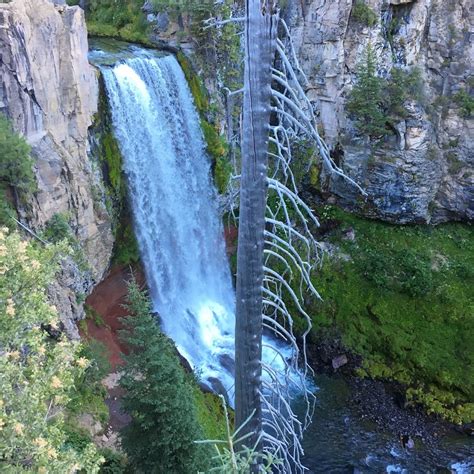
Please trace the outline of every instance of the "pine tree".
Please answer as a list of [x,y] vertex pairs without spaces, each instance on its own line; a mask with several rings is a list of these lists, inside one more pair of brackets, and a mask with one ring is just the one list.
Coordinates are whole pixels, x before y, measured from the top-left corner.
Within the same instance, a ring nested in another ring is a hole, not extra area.
[[388,133],[386,125],[388,118],[384,112],[383,103],[384,105],[383,92],[384,80],[376,75],[376,60],[373,48],[369,44],[364,62],[359,67],[357,75],[357,82],[351,92],[347,105],[347,110],[354,117],[357,130],[362,135],[368,136],[372,139],[377,139],[382,137]]
[[203,438],[197,419],[196,411],[193,401],[192,388],[180,363],[175,348],[170,340],[160,330],[151,312],[151,304],[147,294],[141,291],[136,282],[132,281],[129,286],[127,307],[131,316],[124,319],[126,327],[121,336],[131,351],[125,358],[124,373],[120,382],[126,393],[123,402],[123,410],[133,418],[131,422],[122,432],[122,445],[126,452],[133,472],[142,473],[185,474],[197,472],[203,468],[204,461],[203,448],[193,442]]

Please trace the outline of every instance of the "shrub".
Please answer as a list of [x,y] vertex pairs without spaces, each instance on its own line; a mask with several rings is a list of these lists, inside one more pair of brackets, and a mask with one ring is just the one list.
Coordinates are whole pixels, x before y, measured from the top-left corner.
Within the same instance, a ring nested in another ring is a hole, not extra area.
[[377,16],[375,12],[366,4],[364,0],[356,0],[355,4],[352,10],[352,17],[356,21],[366,26],[370,27],[374,26],[377,22]]
[[469,118],[473,114],[474,110],[474,97],[468,93],[465,89],[460,89],[453,97],[455,102],[460,108],[461,112],[461,116],[465,118]]
[[25,139],[14,131],[10,122],[4,115],[0,114],[0,182],[3,182],[19,191],[27,192],[36,190],[36,183],[33,171],[33,161],[30,155],[31,150]]
[[66,472],[81,471],[94,473],[98,471],[101,459],[92,443],[84,443],[80,450],[70,444],[62,413],[70,401],[76,380],[81,377],[89,362],[85,357],[79,357],[79,345],[61,336],[58,341],[52,339],[42,328],[44,324],[55,328],[59,328],[59,316],[56,308],[49,303],[46,295],[58,266],[58,259],[69,251],[64,244],[40,248],[21,240],[17,233],[7,234],[6,229],[0,229],[0,399],[0,456],[3,472]]
[[69,224],[67,214],[61,213],[55,213],[52,217],[47,223],[45,229],[43,233],[44,238],[49,241],[55,243],[65,240],[69,242],[73,239],[72,230]]

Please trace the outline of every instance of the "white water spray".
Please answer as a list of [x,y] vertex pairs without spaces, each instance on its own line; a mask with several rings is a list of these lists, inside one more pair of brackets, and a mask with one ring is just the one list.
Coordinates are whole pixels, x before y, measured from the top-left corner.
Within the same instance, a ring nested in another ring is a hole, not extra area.
[[[220,383],[233,399],[234,321],[235,297],[225,250],[222,225],[217,208],[216,192],[211,177],[210,166],[197,112],[183,72],[174,56],[158,57],[144,53],[111,67],[102,67],[110,103],[114,128],[122,153],[134,218],[136,234],[155,311],[160,315],[162,330],[175,341],[179,350],[200,375],[201,379],[220,391]],[[281,357],[268,347],[264,347],[264,359],[277,370],[285,367]],[[279,350],[284,353],[289,349],[278,344]]]

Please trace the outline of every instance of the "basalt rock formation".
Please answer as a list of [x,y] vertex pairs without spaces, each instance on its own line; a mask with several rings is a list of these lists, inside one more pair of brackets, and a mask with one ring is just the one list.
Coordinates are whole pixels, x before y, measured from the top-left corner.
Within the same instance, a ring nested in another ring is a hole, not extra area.
[[68,332],[73,336],[78,334],[73,321],[83,315],[81,295],[88,293],[95,282],[100,281],[109,264],[113,243],[110,218],[103,202],[103,186],[100,170],[88,156],[88,129],[97,110],[98,86],[96,74],[87,59],[88,50],[87,33],[83,11],[78,7],[70,7],[46,0],[14,0],[10,3],[0,4],[0,111],[11,119],[16,130],[24,135],[32,147],[38,190],[28,208],[18,210],[22,221],[35,230],[42,229],[55,214],[65,215],[84,253],[86,268],[81,269],[72,259],[66,259],[58,283],[51,290],[51,296],[58,308]]
[[[300,63],[308,78],[307,93],[319,112],[326,141],[334,151],[334,156],[352,176],[357,178],[369,193],[368,203],[354,204],[357,195],[341,181],[327,180],[323,189],[332,191],[345,206],[359,209],[366,215],[398,223],[428,222],[435,223],[451,220],[472,220],[474,216],[474,118],[462,108],[460,91],[466,99],[473,93],[472,58],[474,53],[473,30],[474,9],[468,0],[291,0],[285,13]],[[369,43],[375,52],[378,76],[388,77],[393,66],[408,70],[418,69],[422,83],[421,98],[404,102],[405,117],[397,121],[388,137],[376,146],[368,143],[368,138],[358,135],[346,106],[349,94],[357,80],[357,67],[363,62]],[[354,11],[359,3],[359,15]]]

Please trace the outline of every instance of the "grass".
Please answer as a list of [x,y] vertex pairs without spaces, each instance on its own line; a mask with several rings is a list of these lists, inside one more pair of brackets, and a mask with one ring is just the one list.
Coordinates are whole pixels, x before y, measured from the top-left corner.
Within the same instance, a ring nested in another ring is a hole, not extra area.
[[[364,357],[363,375],[399,381],[407,385],[409,398],[424,405],[430,411],[458,423],[474,420],[474,348],[472,341],[474,330],[474,300],[472,290],[474,283],[474,235],[471,225],[449,224],[437,227],[422,226],[402,227],[367,220],[327,207],[322,222],[336,221],[339,225],[328,238],[350,257],[349,261],[327,257],[315,282],[325,302],[313,304],[311,310],[316,329],[312,337],[325,333],[342,335],[343,342],[348,349]],[[355,230],[356,241],[342,240],[342,230],[350,227]]]

